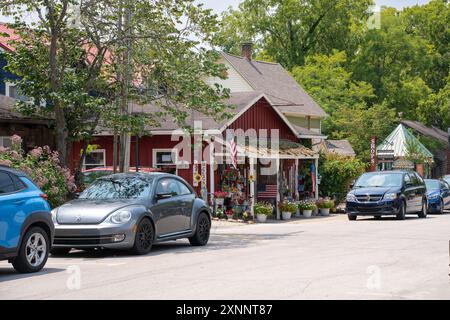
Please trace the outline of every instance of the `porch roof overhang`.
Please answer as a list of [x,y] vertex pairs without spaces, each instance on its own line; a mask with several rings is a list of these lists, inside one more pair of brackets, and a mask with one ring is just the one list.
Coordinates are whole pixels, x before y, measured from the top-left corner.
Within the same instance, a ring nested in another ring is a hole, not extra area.
[[267,139],[267,142],[263,146],[258,139],[247,139],[245,144],[239,143],[237,145],[238,153],[243,154],[249,158],[278,159],[315,159],[319,158],[319,154],[299,143],[284,139],[279,139],[277,143],[273,143],[271,139]]

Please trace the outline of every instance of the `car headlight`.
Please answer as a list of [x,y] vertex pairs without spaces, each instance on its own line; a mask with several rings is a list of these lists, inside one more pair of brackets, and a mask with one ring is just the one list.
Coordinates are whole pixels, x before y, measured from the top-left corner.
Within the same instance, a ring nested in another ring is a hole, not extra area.
[[348,195],[347,193],[346,200],[346,201],[353,202],[355,202],[357,200],[355,195],[353,193],[349,193]]
[[57,208],[51,210],[51,215],[53,223],[57,223],[57,219],[56,218],[58,210]]
[[440,196],[439,194],[432,194],[434,195],[429,195],[428,198],[429,202],[431,200],[437,200],[441,197]]
[[398,193],[386,193],[383,198],[385,200],[392,200],[396,199],[398,195],[396,194]]
[[127,222],[130,221],[131,217],[131,212],[127,210],[121,210],[112,214],[110,220],[113,223],[118,224],[122,224]]

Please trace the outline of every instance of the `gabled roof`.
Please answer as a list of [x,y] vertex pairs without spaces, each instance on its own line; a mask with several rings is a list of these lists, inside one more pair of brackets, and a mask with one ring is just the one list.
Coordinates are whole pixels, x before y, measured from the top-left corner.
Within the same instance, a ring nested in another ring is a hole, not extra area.
[[313,150],[320,152],[320,151],[326,153],[335,153],[344,156],[350,157],[354,157],[357,155],[356,154],[353,148],[348,140],[342,139],[344,140],[315,140],[315,142],[313,142]]
[[433,154],[412,134],[411,134],[403,124],[399,124],[396,128],[377,148],[377,152],[380,151],[393,150],[394,154],[394,157],[404,157],[408,156],[407,147],[409,143],[413,143],[417,146],[418,150],[421,154],[427,158],[433,158]]
[[325,117],[326,113],[322,109],[305,91],[280,64],[253,60],[249,60],[244,57],[237,56],[222,52],[223,58],[230,63],[241,76],[252,86],[254,90],[265,93],[272,104],[284,113],[296,113],[310,116]]
[[402,120],[399,122],[408,127],[425,136],[427,136],[441,141],[445,143],[447,143],[448,139],[448,135],[445,131],[441,130],[440,129],[433,126],[431,128],[426,126],[420,122],[416,121],[408,120]]
[[10,41],[19,39],[19,36],[15,33],[13,29],[9,28],[5,23],[0,23],[0,48],[13,53],[14,49],[10,43],[9,44]]

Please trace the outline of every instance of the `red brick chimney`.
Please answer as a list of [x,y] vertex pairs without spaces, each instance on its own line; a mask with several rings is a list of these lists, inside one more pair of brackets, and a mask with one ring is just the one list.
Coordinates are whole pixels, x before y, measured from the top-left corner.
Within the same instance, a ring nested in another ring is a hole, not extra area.
[[246,43],[242,43],[241,52],[242,52],[241,55],[249,60],[252,60],[252,45],[254,45],[250,42],[244,42]]

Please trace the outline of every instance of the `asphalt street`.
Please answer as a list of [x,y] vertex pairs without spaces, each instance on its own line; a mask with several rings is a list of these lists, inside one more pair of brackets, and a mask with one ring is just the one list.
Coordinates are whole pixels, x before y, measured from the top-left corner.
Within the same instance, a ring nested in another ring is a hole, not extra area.
[[64,257],[50,257],[44,270],[37,274],[18,275],[7,262],[0,262],[0,299],[256,299],[450,299],[449,256],[450,226],[450,213],[442,216],[430,215],[425,219],[410,217],[403,221],[386,218],[379,220],[368,218],[350,222],[344,215],[274,223],[247,225],[224,222],[214,222],[210,243],[205,247],[191,247],[186,239],[155,246],[149,255],[135,257],[122,252],[96,252],[74,251]]

